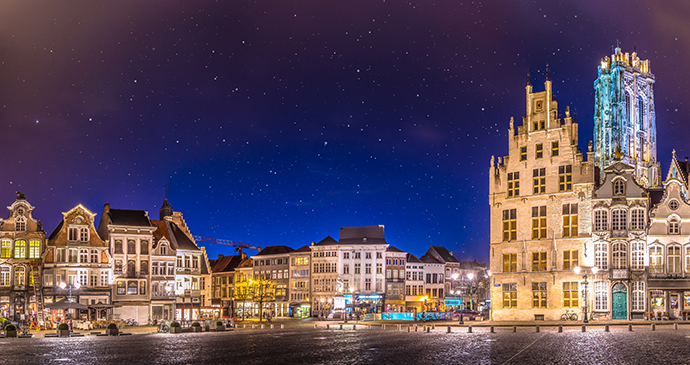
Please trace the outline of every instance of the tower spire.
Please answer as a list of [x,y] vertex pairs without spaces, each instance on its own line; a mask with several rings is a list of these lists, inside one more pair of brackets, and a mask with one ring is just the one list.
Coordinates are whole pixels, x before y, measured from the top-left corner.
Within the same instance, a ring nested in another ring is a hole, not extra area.
[[549,65],[547,62],[546,67],[546,73],[545,80],[547,81],[551,81],[551,78]]

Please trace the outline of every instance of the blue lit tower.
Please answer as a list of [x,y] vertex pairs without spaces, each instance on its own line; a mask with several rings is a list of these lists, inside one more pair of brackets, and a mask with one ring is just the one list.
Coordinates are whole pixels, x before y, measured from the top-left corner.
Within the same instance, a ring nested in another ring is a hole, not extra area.
[[603,180],[603,169],[619,160],[635,168],[634,175],[640,185],[647,187],[655,187],[659,185],[660,167],[657,160],[655,115],[653,85],[656,77],[651,73],[649,60],[640,60],[636,52],[623,54],[618,46],[611,57],[605,57],[598,68],[598,77],[594,83],[595,94],[594,139],[595,164],[599,169]]

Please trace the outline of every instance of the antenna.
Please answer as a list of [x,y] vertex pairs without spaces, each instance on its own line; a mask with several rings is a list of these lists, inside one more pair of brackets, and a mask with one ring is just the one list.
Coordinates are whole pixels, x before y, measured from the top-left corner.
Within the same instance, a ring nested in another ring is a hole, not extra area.
[[164,185],[165,191],[165,199],[167,199],[167,191],[168,185],[166,184]]

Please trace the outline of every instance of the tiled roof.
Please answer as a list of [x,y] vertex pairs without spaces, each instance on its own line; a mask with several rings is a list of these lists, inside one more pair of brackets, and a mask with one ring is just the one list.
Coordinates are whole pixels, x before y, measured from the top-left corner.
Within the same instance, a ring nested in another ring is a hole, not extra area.
[[325,246],[336,245],[339,243],[329,235],[330,236],[328,236],[317,243],[314,245],[319,246]]
[[430,249],[432,249],[446,262],[459,262],[448,250],[448,249],[442,246],[431,246]]
[[253,267],[253,261],[251,258],[247,258],[239,264],[237,268],[249,268]]
[[339,244],[386,244],[384,233],[384,225],[379,225],[377,226],[344,227],[340,228]]
[[177,245],[177,249],[190,250],[199,250],[196,244],[174,223],[170,221],[165,221],[171,232],[171,236],[173,236],[175,240]]
[[286,254],[291,252],[295,250],[287,246],[283,245],[277,245],[275,246],[269,246],[262,249],[256,256],[276,255],[277,254]]
[[428,254],[423,255],[420,259],[423,263],[438,264],[444,264],[438,260],[431,255],[427,253]]
[[214,260],[210,260],[212,267],[212,273],[227,272],[232,272],[241,262],[243,258],[239,255],[235,255],[231,256],[224,256]]
[[401,250],[394,246],[389,246],[386,251],[393,252],[398,252],[403,253],[405,252]]
[[154,242],[153,248],[157,247],[160,240],[164,238],[169,242],[173,243],[164,220],[151,220],[152,225],[159,227],[153,232]]
[[408,263],[423,263],[416,256],[410,253],[408,253],[406,257],[407,264]]
[[311,252],[311,248],[309,246],[305,245],[306,246],[303,246],[292,252],[294,252],[294,253]]
[[110,224],[116,225],[131,226],[141,226],[150,227],[151,223],[149,219],[146,211],[140,210],[114,209],[110,209],[108,213],[110,220]]

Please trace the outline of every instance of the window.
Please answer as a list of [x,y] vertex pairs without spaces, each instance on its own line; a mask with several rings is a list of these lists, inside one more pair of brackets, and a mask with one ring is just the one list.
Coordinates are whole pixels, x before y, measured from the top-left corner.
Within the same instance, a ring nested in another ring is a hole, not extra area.
[[17,240],[13,243],[15,244],[14,251],[14,258],[17,259],[22,259],[26,258],[26,241],[24,240]]
[[519,172],[515,172],[511,173],[508,173],[507,177],[508,191],[508,197],[515,197],[519,196]]
[[17,217],[15,221],[15,230],[18,231],[25,231],[26,229],[26,220],[25,218],[20,216],[21,217]]
[[552,155],[554,157],[559,156],[559,142],[557,141],[552,141],[551,145]]
[[29,258],[32,259],[36,259],[40,258],[40,241],[38,240],[31,240],[29,243]]
[[562,209],[563,217],[562,216],[563,224],[563,237],[578,237],[578,203],[572,203],[570,204],[564,204]]
[[631,242],[631,269],[636,270],[640,270],[644,268],[644,242]]
[[563,308],[579,308],[579,292],[578,288],[579,286],[578,282],[563,282]]
[[598,231],[603,231],[608,229],[608,224],[607,220],[608,216],[608,212],[604,210],[596,210],[595,213],[595,230]]
[[642,209],[632,209],[631,212],[631,223],[630,221],[631,226],[630,230],[640,230],[644,229],[645,225],[644,210]]
[[0,286],[9,286],[10,284],[10,267],[8,266],[3,266],[1,267],[0,268]]
[[371,252],[366,252],[365,255],[365,259],[371,259],[372,257]]
[[84,270],[80,270],[79,273],[78,279],[81,286],[86,286],[88,283],[88,271]]
[[669,219],[668,230],[668,234],[680,234],[680,225],[679,220],[675,217],[673,217]]
[[382,252],[376,252],[376,257],[377,259],[381,259],[383,258],[382,256]]
[[99,258],[98,260],[99,254],[99,250],[95,249],[92,249],[91,252],[91,262],[94,263],[99,263]]
[[536,169],[533,169],[533,194],[536,194],[545,193],[545,168],[540,168]]
[[595,262],[595,266],[602,270],[608,270],[608,244],[605,242],[597,242],[594,244]]
[[68,230],[68,240],[71,241],[77,241],[78,239],[78,227],[69,227]]
[[82,242],[88,242],[89,240],[89,233],[88,228],[84,227],[80,228],[80,233],[79,240]]
[[354,259],[361,259],[361,252],[355,252],[354,255]]
[[343,267],[343,274],[349,274],[349,264],[344,264]]
[[128,240],[127,245],[127,254],[129,255],[136,254],[136,248],[135,241],[133,240]]
[[565,271],[572,270],[579,265],[579,251],[577,250],[565,250],[567,251],[563,251],[563,270]]
[[543,144],[541,143],[539,143],[535,145],[535,158],[542,158],[543,156]]
[[117,294],[120,295],[124,295],[126,292],[125,286],[125,282],[123,281],[118,281],[117,284]]
[[524,146],[520,147],[520,161],[526,161],[527,159],[527,146]]
[[508,210],[503,210],[503,241],[513,241],[517,240],[517,232],[516,209],[510,209]]
[[343,255],[343,259],[349,259],[350,257],[350,253],[348,252],[344,252]]
[[668,258],[667,259],[668,273],[673,274],[677,274],[681,272],[681,253],[680,246],[673,245],[667,248],[667,254]]
[[618,179],[613,182],[613,194],[614,196],[618,196],[625,195],[625,181],[622,179]]
[[608,283],[603,281],[598,281],[594,283],[595,299],[595,311],[604,311],[608,310]]
[[102,270],[100,274],[100,286],[107,286],[108,284],[108,273],[106,270]]
[[361,264],[359,263],[355,263],[354,266],[354,274],[360,274],[361,272]]
[[140,285],[139,290],[139,295],[145,295],[146,293],[146,282],[144,281],[142,281],[138,284]]
[[627,244],[620,242],[615,242],[612,247],[612,268],[617,269],[623,269],[627,268]]
[[532,308],[547,308],[547,299],[546,282],[533,282],[532,285]]
[[535,207],[532,207],[532,239],[542,239],[546,238],[547,227],[546,224],[546,206],[539,206]]
[[148,254],[149,252],[148,241],[144,240],[140,242],[140,254]]
[[670,209],[675,211],[676,210],[679,208],[679,202],[675,199],[674,199],[670,201],[668,205]]
[[517,283],[502,283],[503,303],[503,308],[517,308]]
[[69,249],[68,253],[69,255],[69,262],[72,263],[77,263],[78,261],[78,250],[76,249]]
[[366,278],[365,281],[365,290],[370,291],[371,289],[371,280],[370,278]]
[[633,282],[632,287],[632,312],[638,311],[640,312],[644,311],[645,296],[644,293],[644,282]]
[[160,250],[160,254],[163,255],[167,255],[167,246],[163,244],[162,246],[161,244]]
[[[534,121],[533,123],[534,131],[542,130],[545,129],[545,121],[543,120],[539,121]],[[537,107],[538,110],[541,110],[541,108]]]
[[11,240],[7,239],[3,239],[0,244],[0,258],[11,258]]
[[376,266],[376,273],[378,274],[382,274],[382,265],[381,263],[377,263]]
[[622,209],[615,209],[613,210],[612,211],[612,230],[615,231],[625,230],[627,225],[627,214],[626,210]]
[[365,274],[371,274],[371,265],[372,264],[369,263],[365,264]]
[[659,246],[651,246],[649,249],[649,269],[651,273],[663,273],[663,261],[662,248]]
[[142,260],[140,263],[140,271],[142,275],[147,275],[149,271],[149,265],[147,260]]
[[92,274],[91,272],[89,286],[93,287],[98,286],[98,276],[96,272],[93,272]]
[[117,274],[121,274],[123,266],[122,261],[123,260],[115,260],[114,272]]
[[127,284],[127,294],[130,295],[137,295],[138,291],[138,282],[136,281],[128,281]]
[[134,275],[136,270],[135,261],[133,260],[129,260],[127,263],[127,273],[130,275]]
[[546,252],[534,252],[532,255],[532,271],[546,271],[547,269],[547,257]]
[[21,266],[16,266],[14,269],[14,285],[17,286],[24,286],[25,284],[25,276],[26,278],[25,272],[25,268]]
[[114,247],[114,253],[117,254],[123,254],[123,245],[122,240],[115,240]]
[[572,191],[572,165],[564,165],[559,167],[559,192],[568,191]]

